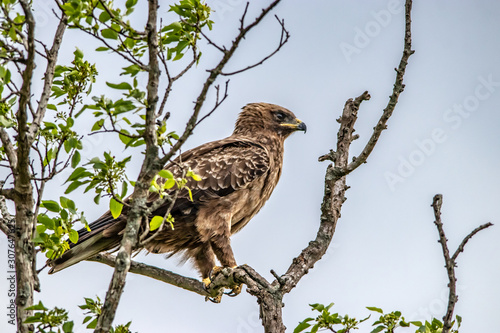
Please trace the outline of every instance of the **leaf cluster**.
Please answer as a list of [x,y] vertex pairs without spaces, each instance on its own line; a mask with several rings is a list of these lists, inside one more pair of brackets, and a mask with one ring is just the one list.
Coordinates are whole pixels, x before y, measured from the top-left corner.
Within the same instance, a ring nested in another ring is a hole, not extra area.
[[181,0],[179,4],[171,5],[169,11],[174,12],[179,15],[180,21],[174,22],[162,28],[160,32],[160,48],[167,51],[167,60],[179,60],[184,56],[186,48],[196,49],[196,41],[201,38],[200,33],[201,29],[206,26],[211,30],[213,21],[209,19],[211,11],[210,7],[200,1],[194,0]]
[[369,317],[363,319],[359,321],[346,315],[342,316],[337,313],[331,313],[330,309],[334,304],[333,302],[326,306],[322,304],[316,303],[314,304],[309,304],[313,311],[317,311],[321,313],[315,318],[308,317],[304,320],[294,329],[294,333],[299,333],[312,326],[312,327],[309,333],[315,333],[322,329],[338,333],[348,333],[352,330],[358,328],[357,325],[362,322],[366,321]]
[[[39,247],[42,252],[45,252],[47,258],[52,259],[59,257],[70,248],[68,240],[75,244],[77,243],[79,236],[77,231],[73,228],[76,222],[82,222],[89,231],[88,224],[83,213],[78,213],[75,202],[61,195],[59,202],[51,200],[42,201],[40,206],[48,211],[46,212],[38,213],[36,230],[33,242]],[[49,212],[55,213],[55,216],[51,217],[47,214]]]
[[[54,77],[51,97],[56,98],[65,97],[58,105],[68,104],[71,110],[73,110],[77,103],[83,103],[82,93],[83,94],[89,95],[92,89],[92,86],[98,73],[94,64],[84,60],[83,59],[84,54],[80,49],[76,48],[74,52],[74,59],[71,66],[57,65],[54,72]],[[57,111],[57,107],[55,105],[51,104],[49,108]]]
[[[27,308],[27,310],[33,310],[34,314],[26,319],[24,323],[31,323],[36,324],[36,333],[73,333],[74,325],[74,321],[68,321],[68,314],[67,310],[55,307],[51,309],[46,308],[40,300],[39,303]],[[80,309],[86,310],[83,324],[87,324],[86,328],[93,330],[96,328],[98,317],[100,316],[103,303],[97,295],[96,300],[89,298],[85,298],[85,305],[79,305]],[[122,324],[110,328],[110,333],[131,333],[130,328],[131,322],[124,325]]]
[[50,310],[43,305],[43,304],[40,300],[39,303],[27,308],[27,310],[34,310],[35,312],[33,316],[29,317],[25,320],[25,323],[31,323],[36,324],[37,332],[42,333],[72,333],[74,324],[73,321],[68,321],[68,313],[65,309],[61,309],[56,307]]
[[[315,304],[309,304],[313,311],[317,311],[321,313],[315,318],[307,318],[298,324],[293,333],[303,332],[311,326],[311,330],[307,333],[313,333],[317,332],[321,329],[337,333],[349,333],[351,330],[358,329],[358,324],[368,320],[370,316],[358,321],[355,317],[341,316],[337,313],[331,313],[330,310],[334,303],[332,303],[327,306],[317,303]],[[412,321],[406,322],[400,311],[394,311],[386,314],[381,308],[373,307],[367,307],[367,309],[380,314],[379,318],[371,325],[376,327],[369,333],[394,333],[397,327],[409,327],[412,325],[419,328],[414,333],[442,333],[444,323],[434,317],[430,322],[426,321],[423,323],[419,321]],[[462,320],[461,316],[456,315],[456,321],[452,321],[452,329],[449,333],[458,333]],[[456,322],[457,328],[453,329]]]
[[[83,185],[87,185],[84,191],[85,193],[94,188],[96,195],[94,198],[95,203],[98,204],[102,196],[115,196],[121,199],[126,196],[128,189],[128,178],[126,174],[126,165],[131,160],[131,156],[125,157],[122,161],[117,160],[110,152],[103,152],[103,159],[96,156],[84,165],[90,167],[77,167],[68,178],[66,182],[69,184],[65,192],[67,194],[73,191]],[[121,186],[121,192],[117,193],[117,188]]]

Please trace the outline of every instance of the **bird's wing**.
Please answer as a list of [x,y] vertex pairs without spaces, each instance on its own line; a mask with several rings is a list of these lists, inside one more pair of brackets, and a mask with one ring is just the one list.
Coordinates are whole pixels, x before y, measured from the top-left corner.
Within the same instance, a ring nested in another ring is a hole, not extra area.
[[[202,179],[197,181],[189,177],[186,185],[191,190],[193,201],[188,197],[187,190],[181,192],[171,211],[173,215],[181,212],[187,208],[195,206],[208,199],[226,196],[235,191],[245,187],[257,178],[265,174],[269,169],[270,162],[268,151],[261,145],[246,139],[228,137],[224,139],[204,144],[181,155],[175,160],[164,168],[170,170],[176,177],[180,177],[182,173],[190,169]],[[155,194],[151,194],[148,201],[154,201],[159,197]],[[154,213],[161,214],[162,210]]]

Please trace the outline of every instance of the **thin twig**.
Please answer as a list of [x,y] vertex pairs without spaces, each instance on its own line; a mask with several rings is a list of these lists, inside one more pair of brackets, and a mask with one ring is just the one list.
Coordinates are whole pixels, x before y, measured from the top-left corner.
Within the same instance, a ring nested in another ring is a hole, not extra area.
[[287,31],[284,24],[284,20],[280,20],[276,14],[275,16],[281,26],[281,35],[279,43],[276,49],[258,62],[252,65],[250,65],[242,69],[227,73],[221,73],[221,75],[225,76],[229,76],[241,73],[258,66],[261,65],[267,60],[273,56],[278,52],[280,51],[283,46],[287,43],[290,37],[289,31]]
[[211,116],[216,110],[225,100],[228,96],[228,87],[229,81],[228,79],[225,83],[224,95],[223,96],[221,100],[219,97],[220,87],[219,85],[215,86],[216,92],[216,100],[214,104],[214,106],[211,111],[210,111],[205,115],[198,120],[195,126],[199,125],[202,121]]

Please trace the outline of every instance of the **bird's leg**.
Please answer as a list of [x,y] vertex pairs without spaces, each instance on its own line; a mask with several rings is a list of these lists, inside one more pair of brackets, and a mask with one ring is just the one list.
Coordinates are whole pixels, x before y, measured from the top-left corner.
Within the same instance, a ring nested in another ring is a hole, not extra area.
[[[211,238],[211,242],[212,248],[215,254],[223,267],[237,268],[237,266],[232,249],[230,245],[230,240],[229,236],[230,232],[228,229],[227,233],[220,235],[216,235]],[[239,285],[234,286],[230,292],[225,294],[232,297],[236,296],[241,293],[242,289],[242,284],[237,284]],[[212,274],[216,274],[222,270],[218,266],[216,271],[215,267],[212,271]]]
[[[211,290],[209,287],[211,283],[211,273],[215,265],[215,256],[209,242],[203,244],[197,248],[197,251],[194,257],[196,265],[202,276],[202,281],[204,284],[207,291]],[[222,296],[220,293],[219,295],[212,297],[207,296],[206,299],[211,301],[215,303],[220,303]]]
[[[219,261],[222,267],[212,266],[207,279],[203,276],[205,284],[210,284],[212,278],[220,272],[225,267],[235,268],[237,266],[230,243],[232,214],[231,209],[232,204],[230,200],[220,200],[217,205],[209,210],[200,210],[197,220],[196,227],[201,240],[204,244],[208,243],[212,251]],[[237,285],[229,295],[234,296],[241,292],[241,286]],[[206,265],[206,263],[200,263],[200,265]],[[203,269],[202,274],[206,273]]]

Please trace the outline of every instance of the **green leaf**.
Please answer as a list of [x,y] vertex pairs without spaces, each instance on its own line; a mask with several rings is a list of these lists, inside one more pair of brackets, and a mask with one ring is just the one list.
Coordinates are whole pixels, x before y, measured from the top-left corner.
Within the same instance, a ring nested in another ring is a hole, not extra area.
[[107,83],[105,84],[114,89],[127,90],[131,90],[132,88],[132,87],[129,83],[125,82],[123,82],[118,84],[114,84],[109,82],[105,82]]
[[315,303],[313,304],[309,304],[312,309],[319,311],[323,311],[324,307],[324,305],[323,304]]
[[63,332],[66,333],[71,333],[73,331],[74,323],[73,321],[68,321],[70,322],[65,322],[62,326]]
[[386,326],[381,325],[375,328],[375,329],[370,332],[371,333],[377,333],[382,331],[385,327]]
[[52,110],[57,111],[57,109],[55,105],[53,104],[47,104],[47,109],[51,109]]
[[127,0],[125,6],[126,4],[126,8],[130,8],[136,5],[136,4],[138,0]]
[[76,48],[76,50],[74,52],[75,59],[82,59],[84,55],[82,51],[80,49]]
[[173,173],[168,170],[162,170],[157,174],[163,178],[168,179],[172,179],[173,177]]
[[89,171],[88,173],[84,167],[77,167],[68,178],[66,181],[66,182],[71,181],[73,181],[91,174]]
[[101,30],[102,37],[109,39],[118,39],[118,34],[115,30],[109,29],[105,29]]
[[[299,324],[294,330],[293,333],[299,333],[303,331],[307,328],[311,326],[311,324],[307,323],[308,322],[304,321],[300,323]],[[314,318],[307,318],[312,320]]]
[[95,121],[97,122],[93,124],[95,125],[93,125],[91,130],[93,131],[97,131],[97,130],[101,129],[104,124],[104,119],[99,119],[101,120]]
[[100,52],[104,51],[108,51],[110,49],[106,47],[99,47],[94,51]]
[[47,201],[42,201],[41,206],[41,207],[45,208],[50,211],[54,212],[58,212],[60,211],[60,207],[58,203],[52,200],[45,200]]
[[153,231],[159,228],[163,222],[164,218],[161,216],[155,216],[151,219],[150,224],[150,231]]
[[70,229],[69,236],[69,240],[74,244],[78,243],[79,235],[77,231],[72,229],[71,231]]
[[40,300],[38,304],[25,308],[27,309],[25,310],[32,310],[43,311],[47,311],[48,309],[44,307],[43,303]]
[[79,187],[84,183],[77,181],[73,181],[68,187],[65,191],[64,194],[68,194],[73,191]]
[[98,18],[100,22],[105,22],[109,20],[111,18],[107,11],[106,10],[102,12],[101,13]]
[[80,163],[81,159],[81,155],[79,151],[75,151],[72,157],[71,162],[71,167],[74,168]]
[[117,201],[113,198],[111,198],[110,203],[110,210],[112,215],[114,219],[118,218],[121,214],[123,208],[123,204]]
[[383,314],[383,310],[381,308],[373,307],[366,307],[368,310],[378,312],[382,314]]
[[169,179],[164,183],[163,188],[164,189],[169,189],[173,187],[176,183],[176,181],[172,178],[170,179]]
[[121,198],[124,198],[126,195],[128,191],[128,184],[125,180],[122,184],[122,185]]

